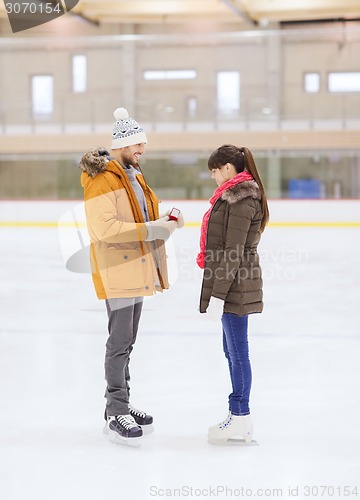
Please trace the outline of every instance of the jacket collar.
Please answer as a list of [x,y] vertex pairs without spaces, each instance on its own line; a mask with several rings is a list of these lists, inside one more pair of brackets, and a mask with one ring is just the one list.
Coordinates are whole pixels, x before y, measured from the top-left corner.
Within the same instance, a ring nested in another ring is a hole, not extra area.
[[261,200],[261,193],[258,185],[255,180],[241,182],[223,192],[221,196],[221,199],[231,204],[235,203],[242,200],[246,198],[250,198],[258,200]]
[[120,164],[115,158],[110,156],[109,152],[104,148],[95,148],[97,149],[92,149],[86,152],[81,159],[79,166],[82,171],[88,174],[92,178],[105,171],[110,171],[120,176],[122,176],[124,169]]

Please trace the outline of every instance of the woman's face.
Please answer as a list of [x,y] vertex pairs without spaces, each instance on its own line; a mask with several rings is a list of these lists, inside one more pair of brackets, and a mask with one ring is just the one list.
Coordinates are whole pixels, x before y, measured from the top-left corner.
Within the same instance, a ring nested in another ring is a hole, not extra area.
[[215,180],[216,184],[217,184],[219,188],[222,184],[236,175],[236,172],[234,166],[228,163],[219,168],[216,168],[211,170],[211,178]]

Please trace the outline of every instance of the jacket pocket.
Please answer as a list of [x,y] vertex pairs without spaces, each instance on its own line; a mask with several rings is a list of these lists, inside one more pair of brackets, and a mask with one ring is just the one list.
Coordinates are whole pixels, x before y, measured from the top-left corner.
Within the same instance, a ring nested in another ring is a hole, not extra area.
[[107,266],[106,272],[109,289],[116,290],[128,290],[143,289],[146,285],[146,270],[148,265],[147,260],[142,254],[141,250],[134,250],[130,249],[126,250],[121,250],[113,248],[109,248],[107,251],[107,256],[106,260]]

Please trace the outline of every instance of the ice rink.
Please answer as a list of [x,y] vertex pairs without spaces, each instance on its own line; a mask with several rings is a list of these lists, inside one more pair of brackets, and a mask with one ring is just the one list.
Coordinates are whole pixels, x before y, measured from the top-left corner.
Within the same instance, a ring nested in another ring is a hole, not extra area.
[[[173,281],[172,290],[145,301],[137,343],[131,361],[133,405],[154,415],[155,433],[145,436],[139,449],[114,445],[102,434],[105,386],[103,368],[107,321],[104,304],[96,299],[90,275],[71,273],[65,268],[57,220],[77,202],[1,202],[0,206],[1,234],[1,331],[0,500],[143,500],[153,498],[356,498],[354,487],[360,496],[360,335],[359,330],[360,286],[360,228],[354,224],[292,225],[287,203],[270,205],[276,220],[290,223],[270,226],[264,233],[260,248],[264,278],[264,313],[250,316],[250,344],[253,375],[251,407],[258,447],[212,446],[207,441],[207,428],[226,417],[230,383],[222,348],[220,323],[213,323],[197,311],[202,272],[194,264],[198,248],[200,213],[209,206],[205,203],[176,202],[190,224],[174,233],[169,248]],[[342,202],[335,202],[319,216],[308,208],[313,205],[304,203],[302,210],[297,209],[298,220],[347,221],[346,214],[355,214]],[[360,221],[360,202],[354,202],[356,221]]]

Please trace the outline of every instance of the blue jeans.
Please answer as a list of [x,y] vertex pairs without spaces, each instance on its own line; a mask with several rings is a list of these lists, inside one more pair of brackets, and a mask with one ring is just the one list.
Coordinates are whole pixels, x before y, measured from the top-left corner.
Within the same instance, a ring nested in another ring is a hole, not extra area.
[[252,377],[251,367],[249,358],[248,337],[248,315],[240,316],[230,313],[224,313],[222,317],[223,333],[223,349],[228,362],[232,386],[232,392],[229,396],[229,409],[233,415],[246,415],[250,414],[249,405],[249,399],[251,387]]

